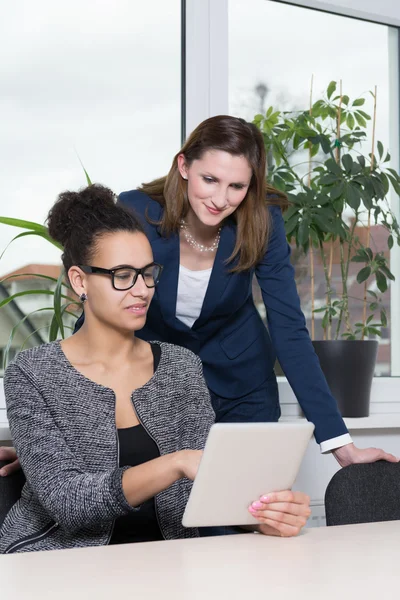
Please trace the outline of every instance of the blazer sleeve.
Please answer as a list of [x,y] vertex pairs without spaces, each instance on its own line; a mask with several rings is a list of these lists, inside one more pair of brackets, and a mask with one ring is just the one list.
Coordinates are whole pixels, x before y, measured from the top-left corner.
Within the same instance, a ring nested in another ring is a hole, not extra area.
[[347,429],[339,412],[336,401],[332,395],[322,371],[309,336],[296,287],[293,268],[290,261],[290,248],[286,239],[283,218],[279,207],[273,205],[270,209],[272,231],[267,250],[262,261],[256,266],[256,275],[262,294],[267,313],[268,329],[280,364],[296,396],[307,419],[315,424],[315,437],[318,443],[348,433]]
[[30,487],[50,516],[66,530],[73,532],[83,527],[109,521],[135,510],[126,500],[122,488],[122,474],[126,468],[117,468],[107,471],[95,473],[85,472],[83,465],[67,444],[61,432],[56,424],[44,399],[31,377],[15,363],[11,363],[7,368],[4,379],[7,413],[12,439],[23,470]]

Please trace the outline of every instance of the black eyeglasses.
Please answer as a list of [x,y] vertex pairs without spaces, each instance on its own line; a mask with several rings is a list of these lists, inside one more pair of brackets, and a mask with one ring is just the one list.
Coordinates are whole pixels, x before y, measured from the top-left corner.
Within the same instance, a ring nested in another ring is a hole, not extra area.
[[163,269],[162,265],[156,263],[152,263],[142,268],[136,268],[129,266],[123,266],[112,269],[108,269],[97,267],[81,265],[78,265],[86,274],[101,274],[110,275],[112,279],[112,284],[113,288],[119,291],[125,291],[131,289],[135,284],[139,275],[141,275],[147,288],[154,288],[158,282]]

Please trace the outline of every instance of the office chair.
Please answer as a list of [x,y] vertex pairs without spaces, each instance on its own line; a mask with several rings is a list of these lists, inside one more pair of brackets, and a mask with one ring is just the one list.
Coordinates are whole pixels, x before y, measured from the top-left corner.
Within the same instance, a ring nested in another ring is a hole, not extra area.
[[328,485],[325,495],[326,521],[328,526],[395,520],[400,519],[400,463],[391,463],[384,461],[379,461],[371,464],[355,464],[341,469],[335,474]]
[[[0,526],[1,526],[8,512],[15,502],[20,498],[22,489],[25,482],[25,477],[22,470],[6,477],[0,477]],[[5,461],[0,461],[0,468],[1,468],[8,463]]]

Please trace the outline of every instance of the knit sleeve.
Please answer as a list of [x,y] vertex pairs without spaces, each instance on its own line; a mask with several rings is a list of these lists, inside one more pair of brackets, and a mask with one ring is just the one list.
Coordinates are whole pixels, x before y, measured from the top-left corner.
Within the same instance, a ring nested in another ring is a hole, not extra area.
[[120,468],[94,473],[85,472],[84,465],[67,444],[33,378],[15,363],[11,363],[5,372],[4,385],[8,418],[12,438],[25,475],[30,486],[42,505],[57,523],[66,530],[72,532],[81,528],[112,520],[133,510],[126,500],[122,488],[122,475],[125,469]]

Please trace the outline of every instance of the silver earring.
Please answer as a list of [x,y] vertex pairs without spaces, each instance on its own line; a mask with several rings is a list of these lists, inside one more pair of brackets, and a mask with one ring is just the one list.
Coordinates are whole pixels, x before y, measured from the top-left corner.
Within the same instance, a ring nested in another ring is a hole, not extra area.
[[186,176],[182,176],[183,179],[186,180],[187,180],[187,177]]
[[80,300],[83,304],[87,299],[88,298],[86,293],[82,293],[80,296]]

